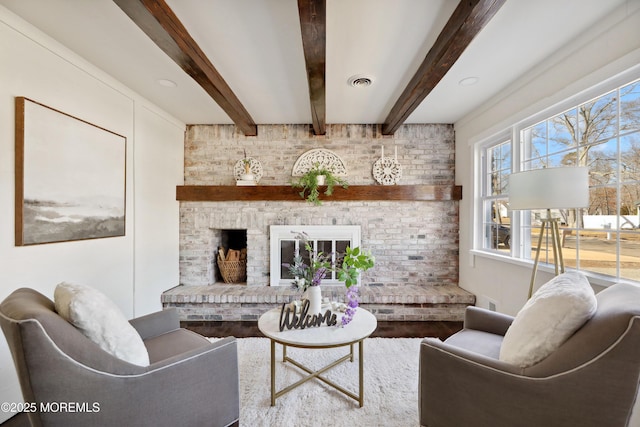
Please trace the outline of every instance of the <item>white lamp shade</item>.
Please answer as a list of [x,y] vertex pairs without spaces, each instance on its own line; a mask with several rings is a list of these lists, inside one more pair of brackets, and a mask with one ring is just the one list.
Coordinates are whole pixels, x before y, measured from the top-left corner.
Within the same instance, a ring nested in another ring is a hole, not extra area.
[[561,167],[540,169],[510,174],[509,179],[509,206],[511,210],[546,209],[562,209],[587,207],[589,203],[589,180],[587,167]]

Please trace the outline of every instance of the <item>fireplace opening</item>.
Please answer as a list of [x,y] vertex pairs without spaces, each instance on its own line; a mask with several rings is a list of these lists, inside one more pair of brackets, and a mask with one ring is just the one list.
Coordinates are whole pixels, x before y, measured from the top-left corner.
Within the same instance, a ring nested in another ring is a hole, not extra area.
[[[298,254],[302,256],[303,262],[310,263],[309,255],[297,237],[299,233],[305,233],[309,243],[315,251],[331,255],[333,263],[339,253],[344,253],[347,246],[352,247],[360,246],[361,226],[346,225],[316,226],[284,225],[271,225],[270,230],[270,286],[290,286],[293,278],[286,265],[293,263],[294,256]],[[322,282],[328,284],[339,284],[343,282],[338,281],[335,272],[330,272]]]
[[226,251],[230,249],[240,251],[247,248],[247,230],[234,229],[230,230],[221,230],[220,245],[225,248]]
[[216,281],[222,281],[226,283],[246,283],[247,240],[247,230],[234,229],[219,230],[219,244],[217,248],[218,252],[216,259],[217,268],[215,269],[216,277]]

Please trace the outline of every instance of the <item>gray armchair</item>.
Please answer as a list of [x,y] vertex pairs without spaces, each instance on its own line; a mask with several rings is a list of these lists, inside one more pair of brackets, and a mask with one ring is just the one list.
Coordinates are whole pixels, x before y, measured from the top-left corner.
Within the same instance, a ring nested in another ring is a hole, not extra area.
[[[118,359],[104,351],[56,313],[53,302],[43,295],[31,289],[20,289],[15,291],[0,304],[0,322],[10,348],[17,370],[25,402],[34,402],[39,409],[44,404],[45,411],[27,413],[32,426],[220,426],[239,425],[239,383],[236,339],[232,337],[212,343],[204,337],[179,327],[179,321],[175,310],[166,310],[135,319],[130,322],[141,336],[149,353],[150,365],[146,367],[137,366]],[[75,410],[60,410],[58,404],[72,403]]]
[[533,366],[522,368],[500,361],[499,355],[502,339],[512,321],[512,317],[472,307],[467,308],[463,329],[443,342],[437,339],[425,339],[420,346],[419,407],[421,425],[431,427],[482,426],[537,427],[542,426],[565,427],[615,427],[629,426],[633,406],[637,396],[640,378],[640,287],[627,284],[616,284],[597,294],[598,306],[596,314],[552,354]]

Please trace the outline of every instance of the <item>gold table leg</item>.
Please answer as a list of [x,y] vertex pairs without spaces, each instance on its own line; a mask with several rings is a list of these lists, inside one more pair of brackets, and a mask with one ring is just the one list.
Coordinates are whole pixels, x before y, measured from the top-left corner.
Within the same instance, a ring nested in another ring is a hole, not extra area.
[[[286,353],[286,345],[283,345],[283,363],[288,362],[309,374],[309,375],[290,385],[279,391],[275,390],[275,341],[271,341],[271,367],[272,371],[271,380],[271,406],[275,406],[276,399],[281,396],[309,381],[315,378],[330,386],[349,397],[355,400],[359,403],[359,407],[363,407],[364,403],[364,366],[363,362],[364,356],[363,340],[358,341],[359,361],[359,389],[357,395],[328,379],[322,376],[322,374],[332,369],[338,365],[348,360],[354,362],[354,343],[350,343],[350,352],[346,355],[336,360],[330,364],[316,371],[315,371],[288,357]],[[302,347],[308,349],[319,349],[311,347]]]
[[277,343],[273,340],[271,340],[271,406],[275,406],[276,396],[276,386],[275,388],[276,380],[276,368],[275,364],[276,352],[275,348]]
[[359,348],[359,405],[362,408],[364,404],[364,371],[363,366],[364,360],[363,347],[364,341],[362,340],[358,342]]

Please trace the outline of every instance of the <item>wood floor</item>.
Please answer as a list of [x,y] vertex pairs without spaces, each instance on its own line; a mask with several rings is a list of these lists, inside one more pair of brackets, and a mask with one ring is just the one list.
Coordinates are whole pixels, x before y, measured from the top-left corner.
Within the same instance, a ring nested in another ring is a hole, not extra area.
[[[444,340],[454,333],[462,329],[462,322],[432,321],[411,321],[407,322],[401,321],[389,321],[387,322],[378,322],[378,327],[371,337],[400,338],[413,338],[436,337]],[[206,322],[181,322],[181,326],[208,337],[218,337],[233,336],[237,338],[256,337],[264,337],[257,327],[257,322],[245,321],[210,321]]]

